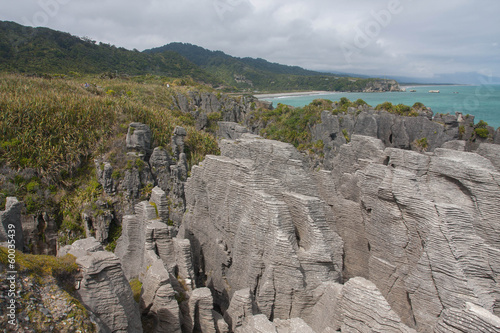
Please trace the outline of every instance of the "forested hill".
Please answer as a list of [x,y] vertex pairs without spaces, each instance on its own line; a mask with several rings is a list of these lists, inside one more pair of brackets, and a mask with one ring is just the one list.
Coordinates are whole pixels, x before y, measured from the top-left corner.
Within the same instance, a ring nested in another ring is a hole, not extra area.
[[[397,89],[395,87],[391,88],[390,84],[379,84],[382,80],[376,79],[351,78],[344,75],[338,75],[307,70],[297,66],[290,66],[269,62],[263,59],[233,57],[220,51],[211,51],[195,45],[175,42],[156,48],[143,51],[150,54],[172,51],[179,53],[229,86],[234,86],[242,90],[261,91],[321,90],[332,91],[361,91],[370,90],[374,86],[381,86],[383,90]],[[391,84],[398,84],[393,81]]]
[[218,67],[222,65],[230,65],[237,67],[249,66],[256,70],[265,71],[276,74],[305,75],[315,76],[316,75],[332,75],[304,69],[300,67],[284,65],[276,63],[272,63],[264,59],[258,58],[257,59],[248,57],[240,58],[231,56],[221,51],[213,51],[194,45],[187,43],[174,42],[160,47],[143,51],[146,53],[159,53],[167,51],[174,51],[185,57],[200,67],[208,67],[213,66]]
[[269,62],[263,59],[243,58],[236,58],[219,51],[211,51],[190,44],[174,43],[162,47],[141,52],[103,43],[98,43],[88,38],[74,36],[70,34],[46,28],[36,28],[26,27],[13,22],[0,21],[0,71],[35,74],[70,74],[74,72],[82,74],[90,74],[113,73],[133,75],[151,74],[177,78],[191,78],[199,82],[208,84],[215,88],[222,88],[226,91],[253,92],[272,92],[318,90],[333,91],[374,91],[399,90],[396,82],[377,79],[353,78],[311,71],[295,66],[288,66]]
[[155,74],[173,77],[191,77],[196,80],[208,83],[216,83],[215,79],[199,67],[175,52],[166,52],[154,54],[148,54],[90,40],[91,39],[77,37],[70,34],[46,28],[34,28],[23,26],[13,22],[0,21],[0,71],[5,71],[27,73],[54,73],[67,74],[71,72],[77,72],[83,74],[88,74],[108,72],[115,72],[132,75]]

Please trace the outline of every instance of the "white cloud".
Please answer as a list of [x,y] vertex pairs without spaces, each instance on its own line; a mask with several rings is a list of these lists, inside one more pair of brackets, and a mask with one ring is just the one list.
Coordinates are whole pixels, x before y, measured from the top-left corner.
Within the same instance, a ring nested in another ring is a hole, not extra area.
[[[477,71],[485,68],[499,76],[498,37],[500,30],[496,17],[500,10],[500,2],[493,0],[483,0],[480,6],[475,0],[463,0],[440,2],[428,0],[360,0],[347,2],[338,0],[278,0],[274,1],[254,0],[148,0],[142,1],[116,0],[24,0],[4,4],[0,19],[26,24],[32,23],[132,49],[143,49],[155,47],[174,41],[188,42],[212,49],[218,49],[232,55],[258,57],[273,61],[320,70],[336,70],[370,74],[429,75],[440,72]],[[347,61],[341,45],[354,45],[353,55]]]

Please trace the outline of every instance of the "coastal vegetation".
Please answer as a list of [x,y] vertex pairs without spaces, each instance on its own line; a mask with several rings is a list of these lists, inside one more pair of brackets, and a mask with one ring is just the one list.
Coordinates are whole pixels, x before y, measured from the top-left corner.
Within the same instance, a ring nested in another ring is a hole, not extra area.
[[[99,75],[75,76],[55,76],[33,77],[16,74],[0,74],[0,166],[2,173],[0,180],[0,210],[4,207],[6,197],[13,196],[24,202],[28,214],[47,212],[54,216],[60,229],[67,231],[61,241],[67,243],[84,235],[81,213],[84,203],[95,201],[103,191],[96,177],[94,159],[103,154],[116,154],[116,142],[124,142],[129,122],[139,122],[147,124],[151,128],[154,146],[168,146],[175,126],[183,126],[186,130],[185,148],[189,165],[197,164],[208,154],[218,154],[219,150],[213,132],[196,130],[194,116],[189,113],[183,113],[173,105],[173,95],[186,94],[191,88],[203,91],[210,89],[192,81],[148,75],[125,79],[116,79],[103,78]],[[111,247],[119,234],[119,230],[114,230],[110,235]],[[120,171],[115,169],[113,177],[121,178]]]
[[[31,28],[14,23],[0,21],[0,71],[21,73],[58,74],[77,76],[91,74],[98,74],[108,78],[122,76],[126,77],[149,74],[182,79],[187,85],[190,80],[206,84],[225,92],[264,92],[321,90],[334,91],[361,91],[374,86],[382,86],[389,90],[395,82],[389,83],[384,80],[372,78],[354,78],[341,75],[311,71],[295,66],[287,66],[269,62],[263,59],[243,58],[232,57],[219,51],[210,51],[191,44],[174,43],[161,47],[141,52],[94,41],[87,37],[79,37],[46,28]],[[112,88],[104,92],[111,96],[119,92]]]
[[[316,99],[308,105],[303,107],[294,107],[282,104],[278,104],[274,110],[260,109],[253,112],[249,121],[251,126],[260,130],[259,134],[266,138],[291,143],[301,151],[322,156],[323,144],[312,140],[312,135],[311,130],[317,123],[321,122],[321,112],[326,111],[333,115],[352,114],[357,115],[364,110],[372,108],[362,98],[355,101],[350,101],[347,97],[342,97],[336,102],[326,99]],[[412,106],[402,105],[404,104],[394,105],[389,102],[385,102],[376,106],[375,111],[384,111],[400,115],[413,117],[418,116],[420,110],[426,110],[425,106],[421,103],[416,103]],[[348,143],[350,140],[350,135],[346,129],[342,129],[342,134]],[[418,142],[422,148],[426,148],[425,138]]]

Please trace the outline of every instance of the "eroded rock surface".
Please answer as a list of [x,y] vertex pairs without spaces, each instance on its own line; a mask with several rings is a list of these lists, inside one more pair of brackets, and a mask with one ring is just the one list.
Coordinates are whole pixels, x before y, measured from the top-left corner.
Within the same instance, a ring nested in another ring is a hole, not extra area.
[[239,141],[221,141],[222,156],[208,156],[201,166],[192,168],[192,176],[186,184],[187,201],[187,211],[181,233],[190,240],[193,248],[194,265],[198,287],[205,280],[207,285],[214,289],[215,302],[225,311],[235,290],[250,288],[259,312],[271,318],[284,318],[298,317],[315,302],[313,291],[324,281],[340,281],[342,268],[342,240],[328,225],[326,217],[328,206],[321,200],[301,156],[291,145],[246,134]]
[[197,287],[207,286],[212,289],[215,303],[219,304],[231,329],[277,330],[277,319],[301,318],[315,331],[364,331],[425,332],[476,329],[495,329],[500,301],[500,291],[497,283],[500,271],[499,213],[500,191],[496,148],[486,144],[479,144],[478,153],[465,152],[461,145],[447,145],[452,149],[436,148],[431,154],[387,147],[378,138],[353,135],[349,144],[339,146],[339,153],[331,161],[331,171],[310,171],[307,164],[291,145],[243,134],[239,140],[221,140],[221,156],[208,156],[200,166],[194,167],[186,185],[187,210],[179,236],[191,239]]
[[82,278],[79,283],[77,291],[86,307],[87,307],[99,318],[103,325],[102,330],[106,332],[142,332],[141,322],[138,307],[133,298],[132,292],[130,287],[121,268],[120,260],[113,253],[102,251],[98,251],[77,259],[77,263],[81,270]]
[[15,246],[16,250],[23,251],[24,245],[23,230],[21,220],[21,211],[23,207],[23,203],[18,201],[16,197],[7,197],[6,200],[5,210],[0,212],[0,241],[3,245],[2,246],[8,247],[8,245]]

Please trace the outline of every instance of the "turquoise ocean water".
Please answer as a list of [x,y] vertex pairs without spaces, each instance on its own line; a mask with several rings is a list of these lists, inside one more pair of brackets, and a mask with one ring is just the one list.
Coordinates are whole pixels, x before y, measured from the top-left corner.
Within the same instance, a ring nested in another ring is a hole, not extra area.
[[[342,97],[346,97],[352,101],[354,101],[360,98],[374,107],[379,104],[388,101],[394,104],[403,104],[412,106],[416,102],[420,102],[432,109],[434,113],[448,113],[453,114],[459,112],[475,116],[475,123],[484,120],[491,126],[496,128],[500,127],[500,85],[464,86],[439,86],[426,86],[406,87],[407,92],[362,93],[327,93],[318,95],[296,96],[286,96],[260,99],[273,102],[274,107],[279,103],[299,107],[304,106],[318,98],[323,98],[338,101]],[[429,90],[439,90],[441,93],[429,93]],[[411,90],[416,90],[416,92],[408,92]]]

